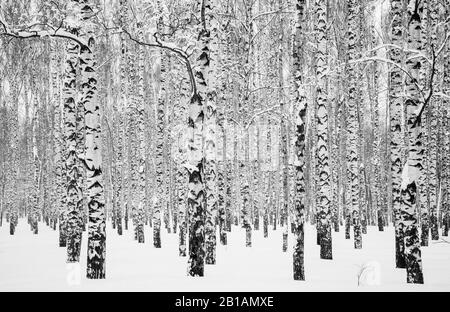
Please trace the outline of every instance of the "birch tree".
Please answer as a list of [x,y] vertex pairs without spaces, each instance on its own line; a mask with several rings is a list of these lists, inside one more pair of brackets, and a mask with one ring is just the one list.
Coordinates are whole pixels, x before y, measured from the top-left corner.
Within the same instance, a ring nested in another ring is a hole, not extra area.
[[[420,58],[407,58],[406,65],[410,74],[406,77],[405,89],[407,96],[405,100],[407,123],[407,128],[409,141],[407,162],[404,167],[402,173],[401,196],[402,201],[401,212],[401,221],[400,226],[404,227],[404,237],[407,278],[407,283],[423,283],[422,265],[421,258],[418,218],[415,206],[417,200],[418,188],[423,187],[419,183],[422,172],[422,157],[423,153],[422,142],[422,124],[420,112],[420,106],[427,103],[421,103],[419,96],[419,91],[415,83],[419,77],[419,71],[422,62]],[[421,2],[415,1],[408,1],[407,10],[408,23],[407,36],[407,45],[409,49],[419,51],[422,49],[421,38],[421,24],[422,6]]]
[[[391,164],[392,196],[392,202],[395,230],[395,236],[396,268],[405,268],[404,244],[403,235],[403,229],[400,223],[401,219],[400,209],[401,203],[400,185],[401,183],[401,138],[402,124],[401,120],[402,104],[402,83],[403,75],[401,70],[396,66],[391,66],[389,73],[389,105],[390,127],[390,134],[391,140],[390,144]],[[391,14],[392,18],[391,25],[391,43],[397,46],[401,46],[403,38],[403,8],[401,0],[393,0],[391,3]],[[390,60],[396,64],[401,64],[402,60],[402,51],[397,48],[391,48],[389,52]]]
[[303,33],[305,18],[304,13],[306,4],[306,0],[298,0],[296,6],[297,11],[296,14],[294,39],[293,50],[293,58],[295,73],[294,79],[295,87],[295,112],[297,115],[295,121],[295,127],[296,133],[294,161],[295,171],[295,209],[294,232],[296,236],[296,243],[294,247],[293,262],[294,280],[305,280],[304,269],[304,234],[305,212],[304,202],[305,200],[305,180],[304,176],[305,158],[305,151],[306,117],[307,105],[306,98],[303,87],[304,77],[304,50],[303,46],[305,41]]
[[317,156],[318,160],[317,164],[317,168],[319,176],[318,185],[318,237],[321,249],[320,254],[322,259],[332,259],[331,217],[330,202],[330,173],[328,143],[328,122],[326,78],[325,74],[326,66],[326,47],[327,43],[326,32],[327,19],[326,21],[326,1],[317,0],[315,9],[316,19],[316,26],[315,30],[317,34],[317,43],[318,47],[317,54],[317,86],[316,90],[317,98]]

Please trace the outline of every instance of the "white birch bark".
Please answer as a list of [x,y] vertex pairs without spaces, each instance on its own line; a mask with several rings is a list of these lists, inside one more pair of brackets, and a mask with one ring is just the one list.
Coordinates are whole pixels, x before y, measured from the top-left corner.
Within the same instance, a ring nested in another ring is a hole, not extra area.
[[[409,74],[406,78],[405,85],[406,97],[405,101],[407,122],[407,127],[409,142],[407,162],[404,167],[402,173],[401,196],[402,201],[401,210],[401,221],[400,225],[404,228],[404,237],[407,283],[423,283],[423,278],[420,246],[418,216],[415,207],[417,200],[419,187],[425,187],[419,184],[422,180],[421,176],[423,172],[422,168],[423,156],[422,138],[423,134],[421,117],[418,112],[423,104],[419,99],[419,91],[416,86],[416,82],[419,78],[419,72],[422,62],[420,58],[408,58],[406,64]],[[407,33],[407,47],[412,50],[422,51],[421,36],[421,22],[422,10],[421,3],[416,1],[410,0],[407,7],[408,26]]]
[[[402,97],[399,95],[403,92],[402,85],[403,74],[396,66],[392,66],[389,73],[389,102],[390,132],[391,142],[390,142],[392,193],[392,206],[394,217],[396,249],[396,268],[405,268],[404,246],[403,235],[403,230],[400,226],[401,217],[400,212],[401,200],[400,191],[402,162],[401,161],[402,131],[402,124],[401,120],[402,110]],[[395,45],[401,45],[403,37],[403,6],[401,0],[391,0],[391,14],[392,18],[391,25],[391,43]],[[402,52],[398,49],[390,49],[390,60],[400,65],[402,61]]]
[[326,16],[326,1],[322,0],[316,0],[315,15],[316,13],[316,28],[318,49],[317,54],[317,85],[316,89],[317,105],[317,156],[318,184],[317,194],[318,206],[318,236],[320,244],[320,255],[322,259],[332,259],[331,217],[330,196],[330,172],[328,142],[328,123],[326,73],[326,49],[327,45],[326,28],[327,23]]
[[82,207],[82,193],[80,185],[81,181],[80,176],[80,166],[76,148],[76,130],[76,107],[77,99],[76,76],[78,65],[78,55],[81,47],[76,43],[70,41],[67,45],[65,72],[63,86],[65,139],[66,145],[65,160],[66,168],[67,216],[67,250],[68,262],[78,262],[80,254],[82,227],[81,213]]

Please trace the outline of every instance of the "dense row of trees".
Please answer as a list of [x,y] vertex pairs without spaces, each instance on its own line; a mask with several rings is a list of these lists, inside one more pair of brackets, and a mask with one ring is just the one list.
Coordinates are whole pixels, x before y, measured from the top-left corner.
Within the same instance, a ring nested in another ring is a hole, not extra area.
[[88,231],[88,278],[105,278],[106,222],[120,235],[131,229],[138,243],[145,243],[144,227],[151,226],[153,247],[162,248],[161,229],[179,235],[179,255],[188,258],[188,275],[204,276],[204,264],[216,264],[216,244],[227,245],[227,233],[237,226],[245,228],[245,246],[252,247],[252,232],[262,230],[267,238],[270,229],[282,228],[282,251],[287,252],[288,235],[295,235],[293,262],[294,279],[304,280],[304,223],[315,224],[321,259],[333,259],[332,231],[342,232],[348,240],[353,232],[354,248],[362,248],[368,226],[377,226],[380,232],[391,223],[395,228],[397,268],[406,268],[408,283],[423,283],[420,248],[442,236],[449,235],[449,129],[450,2],[442,0],[341,1],[335,0],[124,0],[103,2],[92,0],[50,1],[23,1],[3,0],[0,5],[0,78],[0,194],[2,226],[4,216],[13,236],[20,217],[25,218],[36,235],[42,222],[59,232],[59,246],[67,248],[67,262],[79,262],[83,231]]

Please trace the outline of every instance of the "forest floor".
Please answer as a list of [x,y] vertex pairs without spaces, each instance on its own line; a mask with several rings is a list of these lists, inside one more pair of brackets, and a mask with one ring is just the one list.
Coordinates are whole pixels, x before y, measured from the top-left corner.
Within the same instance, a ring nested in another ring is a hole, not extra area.
[[[314,227],[307,225],[305,231],[305,269],[306,281],[294,281],[292,277],[292,259],[293,235],[289,236],[288,252],[282,252],[282,230],[270,231],[268,238],[264,238],[262,231],[253,231],[253,247],[245,248],[245,235],[242,229],[234,227],[233,232],[228,234],[228,246],[217,245],[217,264],[206,266],[204,278],[187,277],[187,258],[178,257],[178,235],[162,232],[162,249],[153,248],[151,228],[146,226],[146,244],[138,244],[133,238],[133,231],[128,231],[122,236],[118,236],[109,223],[107,229],[107,251],[106,280],[89,280],[85,278],[86,266],[86,238],[87,232],[83,233],[83,240],[80,266],[65,263],[66,249],[58,247],[58,233],[41,224],[38,235],[32,234],[25,220],[20,219],[15,236],[9,236],[9,225],[4,222],[0,230],[0,291],[450,291],[450,244],[443,242],[430,242],[430,246],[422,248],[424,279],[425,285],[410,285],[406,283],[406,273],[404,269],[395,269],[394,254],[394,235],[392,226],[379,233],[376,227],[369,227],[368,234],[363,236],[363,250],[353,249],[353,239],[345,240],[343,230],[333,234],[333,260],[320,260],[319,255],[319,246],[315,244],[316,234]],[[358,286],[358,273],[362,265],[370,261],[378,263],[380,273],[379,285]]]

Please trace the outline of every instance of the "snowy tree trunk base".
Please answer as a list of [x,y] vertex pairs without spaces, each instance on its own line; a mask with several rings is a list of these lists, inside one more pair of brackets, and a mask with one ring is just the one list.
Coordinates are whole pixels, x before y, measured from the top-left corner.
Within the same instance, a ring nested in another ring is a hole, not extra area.
[[123,234],[122,219],[119,217],[118,217],[116,222],[117,224],[117,233],[118,235],[122,235]]
[[367,234],[367,218],[366,220],[365,218],[361,220],[361,230],[362,234]]
[[216,262],[216,236],[215,229],[210,233],[205,233],[206,235],[206,242],[205,247],[206,251],[205,258],[205,263],[211,265],[215,264]]
[[330,224],[320,224],[320,258],[323,259],[331,260],[332,258],[332,243],[331,228]]
[[295,235],[297,235],[296,243],[294,247],[293,260],[293,273],[294,280],[305,280],[304,267],[304,232],[303,225],[299,225],[297,230],[296,231]]
[[448,212],[446,212],[444,216],[443,223],[443,225],[442,236],[447,237],[448,237],[448,235],[450,224],[450,216]]
[[155,248],[161,248],[161,239],[160,230],[161,222],[160,220],[156,220],[154,221],[153,234],[153,244]]
[[79,262],[80,255],[81,249],[81,242],[82,236],[81,232],[76,232],[68,236],[67,241],[67,263],[70,263]]
[[264,238],[267,238],[268,237],[268,233],[269,221],[268,214],[266,213],[263,218],[263,234]]
[[347,214],[345,218],[345,239],[350,239],[350,231],[351,223],[351,219],[349,214]]
[[354,248],[357,249],[362,249],[362,244],[361,229],[361,225],[357,224],[355,224],[354,227]]
[[410,247],[405,247],[406,258],[407,283],[421,284],[424,284],[422,269],[421,254],[419,240],[419,234],[415,225],[405,231],[405,245]]
[[136,231],[137,239],[138,243],[143,243],[145,242],[144,231],[144,225],[142,224],[138,224],[136,227]]
[[422,216],[421,221],[421,246],[428,246],[429,238],[429,229],[428,220],[427,216]]
[[231,232],[232,217],[231,208],[227,203],[226,211],[226,215],[225,230],[227,232]]
[[172,230],[175,235],[177,232],[178,224],[178,220],[177,220],[178,218],[176,214],[175,214],[173,218],[173,221]]
[[246,233],[246,247],[251,247],[252,245],[252,230],[250,225],[246,225],[245,227]]
[[180,223],[179,234],[179,256],[184,257],[186,256],[186,223],[187,222],[183,221]]
[[[203,220],[195,219],[190,223],[189,236],[189,249],[188,272],[188,276],[196,276],[200,277],[204,276],[204,259],[205,255],[204,244]],[[202,213],[195,214],[198,216],[202,215]]]
[[28,219],[30,227],[30,229],[33,234],[38,234],[38,215],[36,215],[32,213],[29,217]]
[[113,230],[116,230],[116,217],[115,208],[113,207],[112,215],[111,220],[111,225]]
[[59,228],[59,247],[66,247],[67,245],[67,237],[65,233],[64,227],[65,226],[60,223]]
[[219,220],[218,224],[219,228],[219,239],[222,243],[222,237],[224,236],[226,241],[226,236],[225,225],[226,221],[225,218],[225,214],[223,214]]
[[402,229],[401,229],[399,225],[395,230],[396,234],[395,242],[396,254],[396,268],[406,268],[406,263],[404,250],[404,234]]
[[228,245],[227,244],[227,233],[223,231],[221,231],[220,234],[220,243],[224,246]]
[[103,236],[103,238],[99,240],[89,240],[88,247],[87,275],[87,279],[105,279],[105,262],[106,240]]
[[171,233],[170,223],[169,208],[169,204],[168,202],[164,213],[164,220],[165,228],[169,234],[170,233]]
[[333,219],[333,224],[334,230],[335,232],[339,232],[340,231],[339,220],[339,219],[336,215]]
[[255,214],[254,225],[254,229],[255,231],[259,231],[260,224],[260,220],[259,215],[258,213]]
[[381,210],[379,209],[377,212],[377,221],[378,229],[380,232],[384,231],[384,229],[383,214]]
[[186,257],[186,245],[182,245],[182,247],[180,244],[179,251],[179,256],[182,257]]
[[439,229],[438,220],[436,212],[433,212],[430,217],[430,221],[431,239],[434,240],[439,240]]

